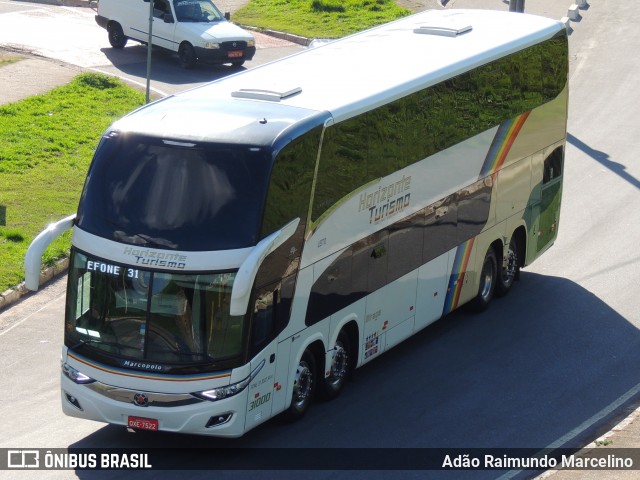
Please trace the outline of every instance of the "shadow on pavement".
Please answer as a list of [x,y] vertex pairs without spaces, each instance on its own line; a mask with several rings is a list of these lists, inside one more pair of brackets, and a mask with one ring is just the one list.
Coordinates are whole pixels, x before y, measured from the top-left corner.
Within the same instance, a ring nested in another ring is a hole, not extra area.
[[[237,72],[244,70],[244,68],[233,67],[229,65],[216,65],[198,64],[192,69],[185,69],[181,67],[177,55],[172,52],[156,48],[152,50],[151,71],[151,81],[177,85],[188,85],[216,80]],[[147,47],[142,45],[136,45],[120,50],[109,48],[102,48],[101,50],[114,67],[122,73],[146,80],[147,76]]]
[[[163,433],[155,434],[127,433],[123,427],[105,427],[69,447],[100,448],[222,448],[287,448],[287,455],[295,455],[295,448],[545,448],[574,430],[575,435],[563,446],[573,448],[582,446],[596,438],[598,431],[611,423],[635,397],[581,432],[579,428],[640,383],[640,331],[598,298],[577,284],[566,279],[525,272],[507,297],[495,300],[487,312],[477,315],[461,310],[439,321],[359,370],[341,397],[330,403],[316,403],[304,420],[294,424],[284,424],[275,418],[239,439],[220,439]],[[474,473],[473,478],[495,478],[501,475],[498,471],[466,472],[439,472],[437,477],[458,478]],[[358,478],[357,471],[332,472],[330,478]],[[249,451],[237,461],[251,466],[253,452]],[[79,478],[94,478],[95,472],[77,471]],[[191,472],[189,478],[208,478],[209,474]],[[317,472],[320,478],[327,478],[328,472]]]

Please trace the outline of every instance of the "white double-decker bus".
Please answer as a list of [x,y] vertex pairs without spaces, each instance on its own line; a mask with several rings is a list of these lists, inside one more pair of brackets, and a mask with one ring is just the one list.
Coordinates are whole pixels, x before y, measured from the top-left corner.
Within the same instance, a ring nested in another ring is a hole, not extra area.
[[414,15],[147,105],[114,123],[101,139],[90,168],[76,215],[56,223],[34,241],[25,259],[28,288],[37,289],[41,253],[53,236],[72,227],[60,396],[65,414],[141,429],[236,437],[281,412],[294,420],[304,415],[316,395],[330,400],[342,391],[349,373],[466,302],[482,311],[495,296],[508,293],[520,271],[553,243],[558,227],[567,116],[568,82],[567,31],[562,23],[541,17],[503,12],[446,10]]

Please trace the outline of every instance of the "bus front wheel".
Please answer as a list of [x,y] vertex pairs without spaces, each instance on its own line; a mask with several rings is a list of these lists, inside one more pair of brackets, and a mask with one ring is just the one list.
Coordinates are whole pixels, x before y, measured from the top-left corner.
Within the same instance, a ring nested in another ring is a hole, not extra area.
[[291,421],[295,421],[303,417],[308,410],[313,400],[316,384],[316,364],[314,356],[309,350],[305,350],[297,366],[294,381],[291,405],[286,412],[287,419]]

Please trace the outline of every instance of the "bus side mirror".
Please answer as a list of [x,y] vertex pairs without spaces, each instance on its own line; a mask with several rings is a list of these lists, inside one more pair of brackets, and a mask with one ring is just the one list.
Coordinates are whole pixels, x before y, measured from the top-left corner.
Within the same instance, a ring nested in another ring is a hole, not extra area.
[[230,16],[231,18],[230,12],[225,12],[224,16],[227,21],[230,21]]
[[241,316],[246,314],[253,284],[259,268],[266,257],[280,246],[293,235],[298,226],[300,219],[296,218],[279,230],[260,241],[251,251],[240,267],[233,283],[230,302],[230,315],[235,316]]
[[59,236],[64,232],[72,227],[77,214],[73,214],[57,222],[48,225],[46,229],[36,236],[36,237],[31,243],[26,253],[24,261],[25,275],[25,284],[26,288],[32,291],[37,291],[39,287],[41,262],[42,256],[46,248]]

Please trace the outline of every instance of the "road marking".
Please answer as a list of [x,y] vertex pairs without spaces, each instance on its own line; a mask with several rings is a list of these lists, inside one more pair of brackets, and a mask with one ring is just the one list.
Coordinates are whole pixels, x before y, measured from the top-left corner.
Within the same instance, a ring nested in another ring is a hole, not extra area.
[[[640,383],[633,387],[624,394],[594,415],[575,428],[532,456],[536,457],[543,454],[547,451],[557,449],[579,435],[610,414],[640,392]],[[524,470],[512,470],[497,478],[497,480],[507,480],[512,478]]]
[[[139,82],[135,80],[125,77],[118,75],[96,68],[92,67],[88,67],[88,69],[99,73],[118,78],[124,81],[134,84],[143,88],[146,88],[146,83]],[[156,88],[150,86],[150,90],[163,96],[164,97],[169,96],[170,94]]]
[[46,304],[36,311],[31,313],[22,319],[16,322],[5,330],[0,332],[0,336],[1,336],[7,333],[23,323],[31,317],[35,315],[51,305],[52,303],[64,298],[66,296],[66,292],[61,295],[46,303]]

